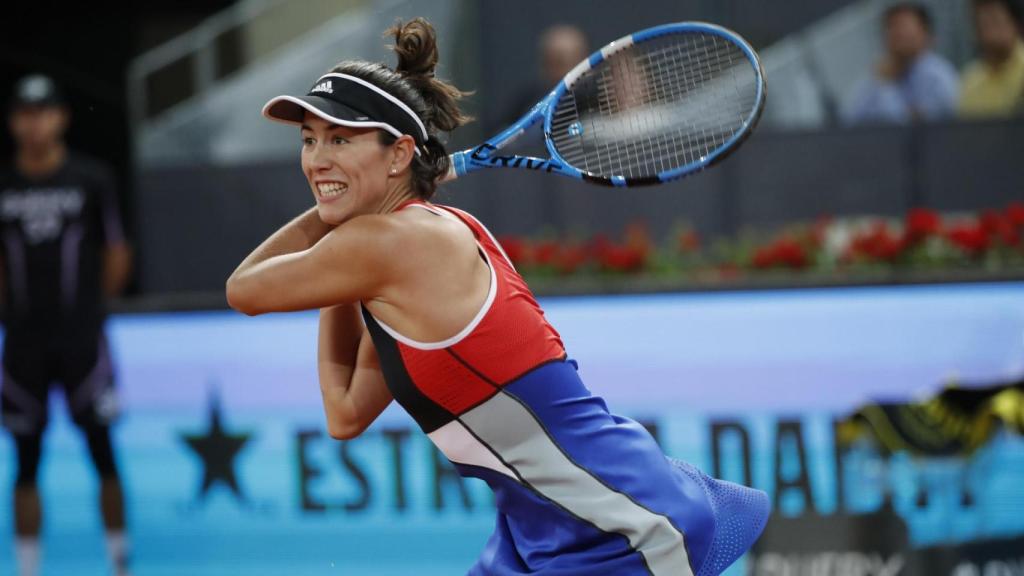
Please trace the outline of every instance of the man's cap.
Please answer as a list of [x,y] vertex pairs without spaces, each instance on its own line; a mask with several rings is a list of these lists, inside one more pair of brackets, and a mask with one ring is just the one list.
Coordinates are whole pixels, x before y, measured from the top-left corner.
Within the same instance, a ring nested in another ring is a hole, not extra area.
[[16,83],[10,101],[10,109],[25,106],[61,106],[65,104],[63,95],[53,79],[43,74],[31,74],[21,79]]

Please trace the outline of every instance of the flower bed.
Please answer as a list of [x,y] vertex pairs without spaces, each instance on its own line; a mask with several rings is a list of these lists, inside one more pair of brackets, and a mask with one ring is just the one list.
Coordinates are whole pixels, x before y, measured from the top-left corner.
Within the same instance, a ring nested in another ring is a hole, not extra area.
[[802,278],[854,281],[890,277],[894,274],[923,274],[933,278],[944,273],[977,275],[1024,275],[1024,203],[1013,203],[1003,208],[972,214],[942,214],[924,207],[911,210],[903,220],[877,217],[835,218],[824,216],[812,222],[792,224],[770,234],[752,230],[733,238],[704,243],[690,226],[680,226],[666,242],[656,243],[643,223],[632,223],[618,240],[601,234],[587,239],[546,237],[539,239],[505,236],[498,239],[519,271],[530,280],[546,284],[583,278],[603,282],[641,278],[662,283],[744,282],[783,277],[798,281]]

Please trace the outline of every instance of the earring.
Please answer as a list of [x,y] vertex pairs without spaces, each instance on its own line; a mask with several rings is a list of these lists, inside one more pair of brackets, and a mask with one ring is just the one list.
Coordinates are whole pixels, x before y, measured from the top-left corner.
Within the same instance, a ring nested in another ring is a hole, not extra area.
[[390,170],[390,174],[397,174],[397,169],[393,167]]

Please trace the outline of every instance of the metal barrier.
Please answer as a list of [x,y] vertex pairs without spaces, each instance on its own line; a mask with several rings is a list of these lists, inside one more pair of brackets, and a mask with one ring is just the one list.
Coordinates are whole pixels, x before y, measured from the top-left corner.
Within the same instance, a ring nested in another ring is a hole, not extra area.
[[[279,137],[281,128],[259,120],[259,111],[265,101],[276,94],[304,89],[309,81],[343,59],[385,60],[388,56],[380,32],[397,18],[412,12],[410,0],[319,0],[302,3],[298,10],[292,3],[299,0],[269,0],[262,10],[212,19],[173,45],[133,63],[131,80],[136,122],[134,138],[136,162],[145,167],[161,165],[242,163],[289,155],[294,144]],[[183,99],[154,114],[146,114],[145,107],[159,103],[155,93],[147,106],[147,86],[159,80],[163,87],[175,73],[185,78],[182,66],[191,67],[192,75],[202,77],[191,86],[166,88]],[[457,0],[439,0],[416,8],[434,22],[444,38],[458,38],[451,30]],[[224,38],[234,39],[237,51],[246,54],[233,63]],[[309,12],[323,16],[312,22]],[[447,44],[442,42],[441,50],[446,52]],[[319,12],[310,8],[319,5]]]

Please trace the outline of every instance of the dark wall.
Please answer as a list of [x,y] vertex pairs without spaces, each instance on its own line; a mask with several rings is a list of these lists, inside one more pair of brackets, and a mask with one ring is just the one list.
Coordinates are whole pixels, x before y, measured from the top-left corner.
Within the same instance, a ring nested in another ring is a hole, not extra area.
[[[233,0],[152,0],[142,3],[128,3],[99,0],[85,3],[43,0],[5,3],[0,23],[0,101],[5,112],[13,84],[23,76],[37,71],[55,77],[67,94],[73,116],[68,138],[70,145],[116,166],[128,182],[131,163],[126,94],[126,66],[133,56],[190,28],[211,14],[231,4]],[[0,157],[8,160],[14,150],[5,123],[0,140]]]
[[0,20],[0,97],[3,103],[4,121],[0,143],[0,162],[7,163],[12,157],[14,148],[7,129],[6,112],[15,81],[28,74],[38,72],[50,75],[60,84],[68,100],[71,113],[71,124],[67,137],[70,146],[112,164],[121,176],[122,188],[130,181],[130,145],[124,86],[124,70],[131,55],[132,38],[128,19],[122,12],[89,3],[90,12],[72,2],[6,2]]
[[141,174],[138,185],[141,203],[139,215],[140,268],[143,291],[151,293],[156,292],[221,290],[227,277],[246,254],[279,226],[312,205],[312,197],[297,162],[284,164],[263,164],[232,168],[197,167],[147,171]]
[[[945,210],[969,210],[1001,206],[1022,196],[1024,177],[1019,145],[1024,141],[1024,121],[998,124],[958,124],[912,128],[885,127],[815,133],[757,133],[735,156],[707,172],[667,185],[634,189],[604,188],[559,177],[511,170],[496,170],[473,174],[442,188],[435,200],[467,208],[498,234],[542,234],[549,231],[589,234],[597,232],[619,233],[630,221],[645,220],[655,234],[665,234],[678,222],[690,221],[704,238],[732,234],[746,227],[768,228],[821,215],[902,215],[910,206],[923,205]],[[313,203],[297,160],[227,168],[200,167],[153,170],[142,173],[139,182],[142,289],[150,293],[189,290],[218,290],[242,257],[279,226]]]

